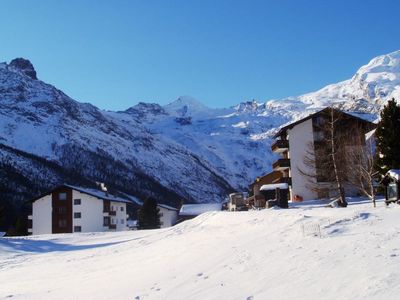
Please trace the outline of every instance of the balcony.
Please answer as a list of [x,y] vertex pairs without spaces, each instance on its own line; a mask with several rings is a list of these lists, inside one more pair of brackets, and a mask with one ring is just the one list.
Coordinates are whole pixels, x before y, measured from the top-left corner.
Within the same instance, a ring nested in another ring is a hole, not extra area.
[[273,163],[273,169],[276,170],[281,170],[279,171],[285,170],[290,168],[290,159],[286,159],[282,158],[283,159],[278,159],[277,161]]
[[109,229],[114,230],[116,229],[116,224],[109,224],[108,227],[109,225]]
[[290,185],[292,184],[292,180],[291,177],[281,177],[278,182],[279,183],[288,183],[286,184]]
[[281,153],[287,151],[289,148],[289,141],[287,140],[277,140],[272,144],[271,149],[272,151],[276,153]]
[[116,216],[116,211],[112,210],[111,210],[108,212],[110,216]]

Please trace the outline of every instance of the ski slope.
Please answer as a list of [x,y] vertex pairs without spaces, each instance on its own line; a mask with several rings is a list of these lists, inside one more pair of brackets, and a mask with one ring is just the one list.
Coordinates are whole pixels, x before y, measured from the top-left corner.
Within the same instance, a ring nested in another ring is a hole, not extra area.
[[168,229],[112,233],[69,234],[0,239],[0,299],[225,299],[400,299],[400,205],[386,207],[381,200],[375,209],[370,202],[358,200],[351,201],[348,208],[327,208],[312,202],[295,206],[288,210],[278,209],[243,212],[218,212],[206,213],[194,219]]

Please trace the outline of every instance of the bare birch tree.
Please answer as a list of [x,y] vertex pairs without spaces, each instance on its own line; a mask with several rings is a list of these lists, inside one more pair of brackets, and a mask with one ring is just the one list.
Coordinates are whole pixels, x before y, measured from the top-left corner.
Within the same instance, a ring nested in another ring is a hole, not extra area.
[[329,107],[322,112],[313,123],[314,130],[314,140],[309,143],[309,147],[304,156],[303,164],[307,167],[308,171],[299,169],[301,174],[309,178],[307,187],[314,191],[319,195],[327,194],[329,198],[330,191],[338,195],[338,205],[345,208],[347,205],[344,186],[347,180],[346,157],[344,151],[346,142],[345,129],[343,123],[344,119],[340,111]]
[[349,162],[348,167],[349,180],[354,187],[357,188],[360,193],[370,199],[376,208],[376,199],[374,187],[375,178],[380,173],[375,168],[375,153],[374,144],[371,142],[366,142],[362,129],[356,128],[352,135],[353,140],[355,140],[351,146],[347,147],[347,158]]
[[374,155],[372,145],[366,146],[365,141],[365,133],[376,126],[369,122],[342,112],[331,107],[329,107],[313,116],[313,141],[310,141],[309,148],[304,155],[303,164],[306,170],[299,169],[300,173],[308,178],[309,183],[307,187],[321,195],[334,193],[338,197],[337,204],[342,207],[346,207],[347,205],[345,190],[357,190],[361,193],[369,197],[374,202],[375,197],[373,188],[374,178]]

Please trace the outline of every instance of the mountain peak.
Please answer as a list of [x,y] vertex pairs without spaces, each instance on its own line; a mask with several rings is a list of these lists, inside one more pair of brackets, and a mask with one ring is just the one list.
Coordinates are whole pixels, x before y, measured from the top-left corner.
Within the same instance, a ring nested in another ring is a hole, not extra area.
[[35,80],[37,80],[37,75],[33,65],[29,60],[22,58],[15,58],[10,62],[9,66],[17,70],[31,78]]
[[185,106],[185,105],[193,107],[203,107],[205,108],[206,106],[196,99],[190,96],[179,96],[176,100],[167,105],[181,106]]
[[164,108],[167,111],[171,114],[176,114],[181,117],[188,116],[194,113],[199,113],[208,112],[210,109],[200,102],[194,98],[189,96],[180,96],[179,98],[169,104],[165,105]]

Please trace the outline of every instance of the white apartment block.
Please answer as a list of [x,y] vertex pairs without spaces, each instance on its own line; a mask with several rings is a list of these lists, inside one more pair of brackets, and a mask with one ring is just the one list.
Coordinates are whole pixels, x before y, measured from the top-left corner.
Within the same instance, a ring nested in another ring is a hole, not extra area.
[[[273,172],[264,176],[267,180],[271,177],[270,182],[265,182],[262,184],[277,183],[285,183],[289,184],[289,194],[290,200],[308,200],[334,197],[336,192],[333,187],[333,183],[326,179],[326,174],[330,170],[325,170],[320,161],[328,155],[321,150],[326,149],[326,143],[328,142],[326,138],[325,125],[333,112],[336,121],[335,126],[335,131],[339,134],[344,134],[352,128],[358,128],[362,137],[369,131],[375,128],[375,124],[350,114],[329,107],[281,128],[275,136],[278,139],[271,146],[272,151],[282,156],[273,165]],[[351,196],[358,192],[351,186],[345,186],[346,195]],[[342,153],[346,154],[346,150],[354,145],[350,138],[345,145]]]
[[114,196],[104,191],[100,190],[79,187],[65,184],[33,200],[32,201],[32,214],[28,217],[30,225],[28,232],[35,235],[42,234],[62,233],[85,232],[118,231],[128,230],[127,221],[128,217],[127,212],[127,203],[133,203],[130,200]]

